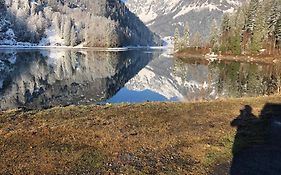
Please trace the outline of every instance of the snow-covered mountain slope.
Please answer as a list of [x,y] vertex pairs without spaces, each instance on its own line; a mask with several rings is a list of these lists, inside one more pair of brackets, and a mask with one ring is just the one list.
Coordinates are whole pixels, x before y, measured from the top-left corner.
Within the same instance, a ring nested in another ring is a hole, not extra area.
[[161,45],[161,41],[159,37],[149,30],[137,16],[128,10],[124,3],[119,0],[100,0],[96,1],[74,0],[62,0],[58,1],[52,0],[18,0],[14,1],[10,0],[0,0],[0,45],[29,45],[52,46],[62,46],[107,47],[135,46],[139,45],[144,46],[151,45],[149,46]]
[[182,31],[185,23],[188,22],[191,32],[200,31],[205,37],[209,32],[209,27],[211,22],[215,19],[220,22],[223,14],[227,12],[232,12],[246,0],[127,0],[126,4],[129,9],[133,12],[138,15],[140,19],[146,23],[153,31],[163,36],[172,36],[176,27],[177,27]]

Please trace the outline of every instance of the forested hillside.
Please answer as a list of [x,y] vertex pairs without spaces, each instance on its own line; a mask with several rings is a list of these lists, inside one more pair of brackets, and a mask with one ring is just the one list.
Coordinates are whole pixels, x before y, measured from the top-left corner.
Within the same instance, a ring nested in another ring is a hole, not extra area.
[[154,34],[132,13],[127,9],[123,2],[119,0],[0,0],[0,44],[9,45],[32,43],[42,45],[56,45],[75,46],[79,45],[91,47],[93,46],[100,47],[111,47],[133,45],[155,45],[160,43],[159,38]]
[[214,50],[219,50],[223,52],[235,54],[243,54],[262,53],[271,55],[274,54],[274,55],[278,54],[281,48],[281,0],[251,0],[251,1],[238,9],[236,13],[224,15],[221,27],[221,33],[217,32],[217,28],[214,24],[211,28],[211,45]]
[[243,55],[247,55],[252,54],[257,55],[269,55],[280,56],[281,46],[281,0],[251,0],[245,2],[242,6],[236,9],[234,13],[224,13],[222,21],[219,26],[217,21],[213,20],[210,26],[209,42],[202,42],[202,35],[198,32],[191,36],[188,23],[185,24],[184,35],[180,35],[180,31],[176,28],[174,36],[175,40],[175,49],[181,51],[186,49],[191,50],[194,48],[198,49],[199,47],[208,52],[210,47],[213,52],[226,54]]

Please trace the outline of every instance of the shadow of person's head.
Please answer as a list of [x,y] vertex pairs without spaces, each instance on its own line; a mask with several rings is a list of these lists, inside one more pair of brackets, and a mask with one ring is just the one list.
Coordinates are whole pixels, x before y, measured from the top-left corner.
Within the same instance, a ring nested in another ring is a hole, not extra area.
[[243,109],[240,110],[240,113],[238,117],[231,122],[231,126],[236,127],[238,127],[238,129],[241,127],[245,126],[251,123],[252,121],[257,120],[257,118],[252,112],[253,110],[251,106],[249,105],[245,105]]
[[240,110],[240,114],[241,116],[239,117],[247,117],[252,116],[252,110],[253,110],[251,106],[249,105],[245,105],[243,109]]
[[252,113],[252,107],[248,105],[245,105],[244,110],[244,111],[248,113]]

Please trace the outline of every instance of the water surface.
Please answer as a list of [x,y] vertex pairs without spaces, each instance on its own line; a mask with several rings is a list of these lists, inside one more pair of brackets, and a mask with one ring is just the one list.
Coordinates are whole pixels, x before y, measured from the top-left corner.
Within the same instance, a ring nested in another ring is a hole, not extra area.
[[217,62],[197,61],[183,62],[177,59],[167,56],[164,51],[156,50],[131,50],[119,52],[99,51],[92,50],[38,49],[26,49],[22,50],[6,49],[0,49],[0,103],[1,109],[8,109],[21,107],[34,108],[42,108],[62,105],[62,106],[74,104],[119,103],[136,103],[148,101],[184,101],[209,100],[221,98],[268,95],[279,91],[281,70],[279,65],[268,65],[233,62]]

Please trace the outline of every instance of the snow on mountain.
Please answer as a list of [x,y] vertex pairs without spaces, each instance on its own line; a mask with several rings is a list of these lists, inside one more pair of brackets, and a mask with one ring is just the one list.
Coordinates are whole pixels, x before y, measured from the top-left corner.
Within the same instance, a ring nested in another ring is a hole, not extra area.
[[172,36],[176,27],[183,31],[183,26],[187,21],[190,27],[191,33],[195,33],[196,31],[200,31],[205,37],[208,35],[209,31],[210,24],[214,19],[220,22],[223,14],[227,12],[232,12],[244,2],[244,0],[156,0],[127,0],[126,3],[127,7],[133,12],[138,15],[140,19],[148,25],[153,31],[162,36]]
[[24,46],[68,46],[72,47],[76,46],[93,47],[112,47],[135,46],[157,46],[161,45],[161,39],[155,33],[151,32],[147,26],[134,14],[130,12],[123,2],[108,0],[90,1],[62,0],[58,1],[26,0],[18,0],[14,1],[8,0],[0,0],[0,45],[11,45],[16,46],[24,44]]

